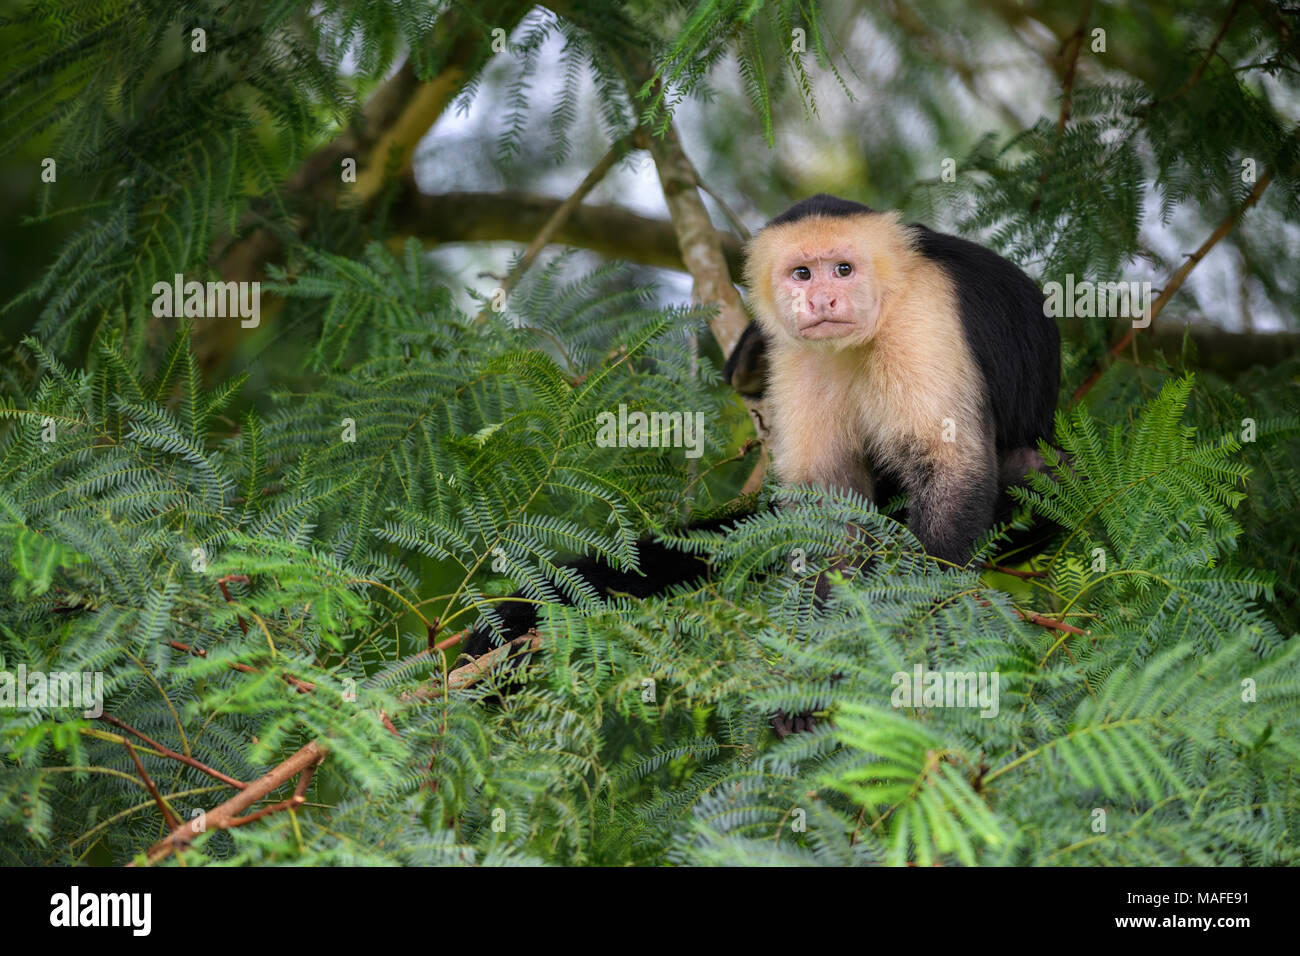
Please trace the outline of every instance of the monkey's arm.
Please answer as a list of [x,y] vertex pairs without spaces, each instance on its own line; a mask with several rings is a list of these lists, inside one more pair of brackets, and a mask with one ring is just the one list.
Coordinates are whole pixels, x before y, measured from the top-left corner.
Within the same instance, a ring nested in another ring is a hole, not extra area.
[[903,483],[910,497],[908,527],[918,538],[931,556],[963,566],[969,561],[976,541],[993,524],[998,495],[998,473],[996,459],[986,445],[963,456],[932,454],[922,459],[903,476]]
[[768,368],[768,342],[757,322],[751,321],[744,331],[727,359],[723,369],[723,376],[742,396],[757,397],[764,393]]

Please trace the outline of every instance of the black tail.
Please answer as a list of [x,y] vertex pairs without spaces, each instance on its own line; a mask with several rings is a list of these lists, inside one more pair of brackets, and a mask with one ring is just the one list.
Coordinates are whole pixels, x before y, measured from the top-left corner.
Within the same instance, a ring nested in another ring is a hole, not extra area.
[[[640,572],[622,571],[614,568],[598,558],[581,558],[567,563],[567,567],[574,569],[603,597],[618,593],[644,598],[660,594],[675,586],[703,580],[709,571],[706,557],[676,549],[647,537],[637,542]],[[485,621],[479,621],[466,640],[461,653],[476,658],[502,643],[524,634],[539,623],[538,604],[508,599],[495,605],[494,609],[502,624],[500,641]],[[724,516],[690,523],[687,527],[693,530],[719,530],[752,513],[741,511]],[[514,593],[513,598],[525,597],[524,591]]]

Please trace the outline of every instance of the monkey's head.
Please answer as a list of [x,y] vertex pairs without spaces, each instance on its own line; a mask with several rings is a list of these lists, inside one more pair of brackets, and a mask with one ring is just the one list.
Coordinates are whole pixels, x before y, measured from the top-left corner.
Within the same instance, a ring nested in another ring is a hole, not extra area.
[[863,205],[821,194],[802,201],[768,223],[751,241],[747,250],[746,275],[756,318],[765,331],[780,341],[809,343],[822,342],[836,349],[865,345],[876,335],[897,273],[897,249],[900,233],[896,213],[878,213]]

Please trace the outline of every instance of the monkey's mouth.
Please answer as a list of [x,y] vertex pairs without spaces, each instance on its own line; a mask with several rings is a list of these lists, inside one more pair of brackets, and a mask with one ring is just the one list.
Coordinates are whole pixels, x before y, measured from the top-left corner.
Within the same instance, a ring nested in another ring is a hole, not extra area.
[[854,324],[851,320],[819,317],[801,324],[798,329],[800,336],[807,338],[821,338],[838,337],[847,333],[852,330]]

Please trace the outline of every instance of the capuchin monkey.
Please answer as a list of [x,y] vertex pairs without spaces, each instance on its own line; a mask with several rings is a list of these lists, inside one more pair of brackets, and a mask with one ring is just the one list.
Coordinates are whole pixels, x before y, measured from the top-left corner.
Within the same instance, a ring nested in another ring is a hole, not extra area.
[[723,371],[741,391],[768,395],[774,468],[781,481],[855,491],[883,506],[898,487],[909,495],[908,526],[933,557],[962,566],[969,561],[977,539],[1013,510],[1006,489],[1043,464],[1036,443],[1051,440],[1060,372],[1060,339],[1055,321],[1044,313],[1042,291],[1022,270],[979,244],[899,221],[899,215],[823,194],[801,201],[771,221],[749,242],[745,266],[754,317]]
[[[1036,443],[1050,441],[1060,373],[1060,331],[1044,312],[1042,291],[1021,269],[981,245],[899,220],[899,215],[823,194],[800,201],[769,222],[748,244],[746,274],[755,319],[728,358],[723,374],[741,393],[768,397],[774,467],[779,480],[855,491],[883,506],[899,489],[909,494],[907,524],[931,556],[960,566],[969,562],[977,539],[1013,511],[1006,489],[1043,464]],[[617,571],[588,558],[571,565],[602,595],[615,591],[646,597],[705,575],[706,562],[650,540],[639,545],[641,576]],[[506,601],[496,607],[507,640],[521,634],[538,621],[535,604]],[[468,637],[463,653],[476,658],[498,643],[482,622]],[[804,729],[799,718],[783,729]]]

